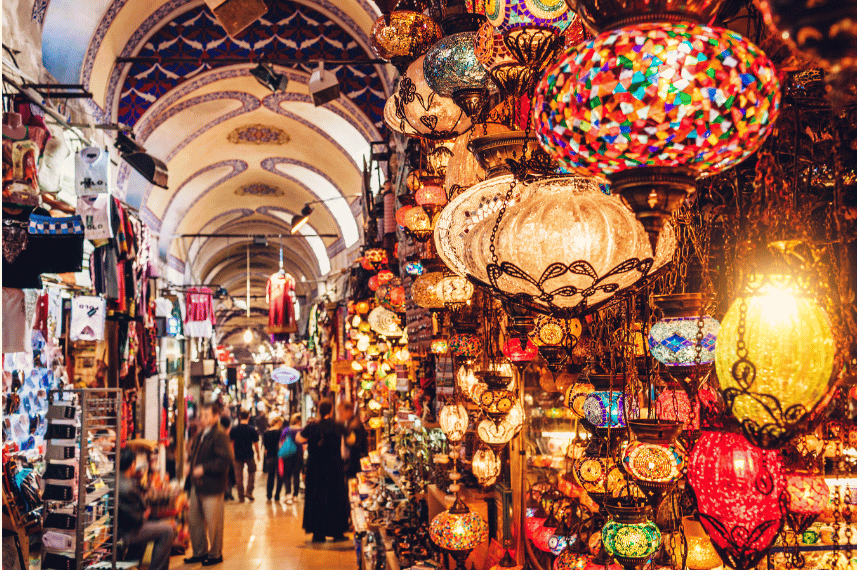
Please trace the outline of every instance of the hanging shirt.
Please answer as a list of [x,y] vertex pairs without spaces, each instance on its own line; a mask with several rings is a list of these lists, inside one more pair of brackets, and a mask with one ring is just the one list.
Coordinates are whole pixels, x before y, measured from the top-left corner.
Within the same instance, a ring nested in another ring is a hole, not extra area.
[[215,322],[215,318],[212,303],[212,290],[207,287],[196,288],[192,287],[187,290],[186,303],[186,325],[185,329],[188,336],[195,338],[210,338],[213,333],[213,326]]
[[75,188],[78,196],[105,193],[109,193],[109,166],[110,162],[108,150],[97,147],[87,147],[80,150],[75,157]]
[[110,195],[106,194],[79,196],[77,202],[76,214],[81,217],[84,227],[84,235],[87,240],[103,240],[113,238],[113,229],[110,216],[112,207]]
[[269,305],[269,316],[268,331],[273,334],[298,332],[295,320],[294,297],[295,280],[291,275],[278,272],[271,276],[267,282],[266,295]]
[[90,296],[79,296],[72,300],[70,332],[70,337],[72,341],[81,340],[89,341],[104,340],[106,309],[105,298]]

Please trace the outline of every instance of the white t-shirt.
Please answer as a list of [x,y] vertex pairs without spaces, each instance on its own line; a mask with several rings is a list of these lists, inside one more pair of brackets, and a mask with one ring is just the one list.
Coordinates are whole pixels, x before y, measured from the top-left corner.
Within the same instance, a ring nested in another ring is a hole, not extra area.
[[108,194],[90,195],[78,196],[77,203],[76,214],[82,218],[85,238],[89,240],[94,240],[109,239],[113,237],[113,233],[110,213],[111,211],[111,196]]
[[104,193],[109,193],[109,170],[110,160],[108,151],[99,147],[84,147],[75,157],[75,188],[78,195],[88,195]]
[[89,341],[104,340],[104,335],[106,312],[106,303],[104,298],[95,296],[80,296],[72,299],[72,305],[70,331],[70,338],[74,341],[80,340]]

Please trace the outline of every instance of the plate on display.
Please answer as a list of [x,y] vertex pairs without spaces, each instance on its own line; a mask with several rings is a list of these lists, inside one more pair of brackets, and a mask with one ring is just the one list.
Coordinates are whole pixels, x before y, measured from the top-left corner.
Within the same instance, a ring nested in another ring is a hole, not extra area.
[[280,367],[272,371],[271,376],[274,381],[280,384],[288,385],[297,382],[300,378],[300,374],[295,368],[285,367]]

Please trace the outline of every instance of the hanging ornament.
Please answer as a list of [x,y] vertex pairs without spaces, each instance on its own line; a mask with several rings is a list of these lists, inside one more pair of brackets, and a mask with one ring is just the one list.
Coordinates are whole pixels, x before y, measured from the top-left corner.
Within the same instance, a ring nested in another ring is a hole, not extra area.
[[400,74],[404,74],[409,65],[442,37],[442,31],[440,27],[435,21],[412,6],[399,6],[396,10],[385,16],[378,17],[373,26],[370,36],[371,45],[379,57],[388,60],[398,69]]

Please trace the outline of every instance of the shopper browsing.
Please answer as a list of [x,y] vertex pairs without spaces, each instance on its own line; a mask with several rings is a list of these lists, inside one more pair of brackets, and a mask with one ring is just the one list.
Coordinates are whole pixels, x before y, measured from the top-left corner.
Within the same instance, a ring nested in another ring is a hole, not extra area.
[[189,492],[189,523],[194,556],[185,559],[186,564],[201,562],[205,567],[223,562],[224,496],[227,485],[228,470],[234,461],[228,437],[219,422],[220,412],[219,405],[208,403],[202,406],[200,417],[200,431],[192,441],[188,465],[189,471],[184,488]]
[[[251,501],[255,500],[253,494],[255,484],[256,464],[261,455],[259,439],[259,435],[255,428],[249,424],[250,418],[250,410],[242,410],[239,415],[240,423],[232,427],[229,433],[229,437],[232,442],[235,461],[234,465],[239,501],[244,502],[245,498]],[[248,478],[245,492],[244,471],[246,464]]]
[[[283,477],[280,475],[278,465],[279,460],[278,453],[280,446],[280,438],[282,429],[283,421],[279,416],[273,416],[269,421],[269,429],[264,432],[262,436],[262,444],[265,454],[265,470],[267,473],[267,482],[266,486],[267,498],[270,502],[273,496],[276,501],[280,501],[280,494],[283,483]],[[276,484],[276,493],[274,491]]]
[[295,440],[301,429],[301,418],[300,414],[292,414],[290,424],[283,432],[280,440],[281,450],[286,438],[290,438],[294,442],[295,448],[294,452],[289,456],[282,459],[282,478],[285,484],[286,496],[286,500],[287,504],[292,504],[298,498],[300,487],[300,477],[304,464],[304,448]]
[[149,570],[167,570],[169,566],[169,557],[175,535],[175,521],[147,521],[150,512],[145,500],[144,492],[137,477],[136,453],[124,448],[120,455],[120,475],[118,487],[118,524],[120,539],[129,545],[144,545],[150,542],[154,543]]

